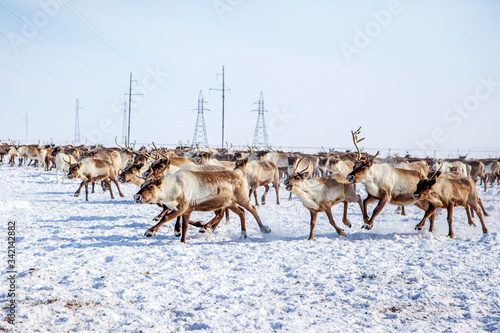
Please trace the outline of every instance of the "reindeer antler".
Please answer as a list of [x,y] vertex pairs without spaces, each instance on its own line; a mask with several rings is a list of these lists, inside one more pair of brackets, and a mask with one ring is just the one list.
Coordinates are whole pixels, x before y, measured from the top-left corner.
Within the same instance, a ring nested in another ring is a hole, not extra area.
[[161,152],[156,146],[154,142],[152,142],[153,146],[157,152],[157,153],[163,157],[168,159],[169,157]]
[[378,151],[370,160],[370,162],[374,160],[376,157],[380,155],[380,151]]
[[361,132],[361,126],[355,131],[350,130],[353,138],[353,141],[358,153],[356,160],[357,161],[361,160],[362,155],[358,145],[358,143],[364,140],[366,138],[358,139],[358,136]]
[[442,161],[439,165],[439,166],[435,172],[429,177],[427,178],[431,179],[435,178],[437,174],[442,167],[443,166],[443,162]]
[[117,141],[117,136],[115,136],[115,143],[119,148],[124,149],[124,147],[120,146]]
[[[303,155],[297,162],[293,171],[292,174],[295,173],[298,167],[301,162],[305,157]],[[307,167],[302,171],[298,173],[300,173],[304,172],[307,168]]]

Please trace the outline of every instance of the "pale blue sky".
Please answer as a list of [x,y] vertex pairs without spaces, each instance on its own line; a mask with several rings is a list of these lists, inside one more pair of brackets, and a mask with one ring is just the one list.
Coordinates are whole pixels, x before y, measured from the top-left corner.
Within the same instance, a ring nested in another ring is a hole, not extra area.
[[[139,83],[134,89],[144,92],[144,98],[134,98],[131,137],[139,142],[175,143],[192,139],[198,94],[201,89],[211,110],[206,116],[209,144],[220,145],[221,104],[219,92],[207,90],[221,87],[216,75],[225,64],[227,86],[231,91],[226,100],[226,140],[236,145],[251,144],[257,115],[251,111],[262,90],[265,98],[269,134],[272,146],[352,147],[350,130],[362,125],[366,148],[461,150],[487,148],[499,150],[500,90],[500,1],[275,1],[231,0],[203,1],[66,1],[69,5],[53,0],[27,1],[0,0],[0,76],[0,139],[25,139],[25,113],[29,118],[29,140],[69,142],[73,139],[75,98],[79,98],[82,106],[80,117],[82,139],[111,143],[122,132],[122,103],[131,71]],[[13,13],[39,30],[35,37],[27,35],[22,23]],[[86,22],[87,26],[73,14],[72,10]],[[346,56],[346,48],[357,52]],[[89,27],[106,42],[96,36]]]

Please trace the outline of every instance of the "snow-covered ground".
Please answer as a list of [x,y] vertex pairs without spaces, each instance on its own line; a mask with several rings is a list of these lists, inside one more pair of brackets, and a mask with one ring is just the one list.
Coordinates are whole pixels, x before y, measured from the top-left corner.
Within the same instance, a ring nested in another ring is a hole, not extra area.
[[[323,214],[318,217],[314,241],[307,241],[309,230],[309,213],[295,197],[291,202],[282,187],[280,207],[276,205],[273,190],[269,193],[266,206],[257,208],[261,218],[272,230],[270,235],[262,235],[252,217],[247,213],[248,240],[240,240],[240,225],[234,214],[229,225],[223,221],[214,234],[199,234],[196,228],[190,227],[186,245],[173,235],[173,223],[165,224],[154,239],[142,236],[154,222],[150,219],[160,212],[156,205],[136,205],[131,198],[138,188],[129,184],[121,185],[126,197],[113,200],[98,187],[88,202],[72,196],[79,182],[55,184],[55,173],[0,165],[0,206],[3,271],[0,298],[7,301],[7,221],[16,221],[16,288],[17,302],[16,327],[19,332],[49,332],[86,331],[111,332],[231,331],[264,332],[282,331],[295,332],[461,332],[500,331],[500,253],[498,243],[500,212],[498,195],[500,187],[496,186],[484,193],[478,188],[486,208],[492,215],[485,220],[490,232],[483,236],[480,227],[472,228],[467,223],[464,208],[457,208],[454,213],[455,239],[447,238],[448,229],[444,213],[438,217],[434,233],[413,230],[423,213],[414,207],[407,207],[407,217],[395,214],[395,206],[387,206],[377,219],[372,231],[361,230],[362,220],[358,205],[349,205],[349,217],[353,227],[346,230],[347,238],[339,238]],[[213,213],[195,213],[191,219],[209,221]],[[333,208],[336,221],[341,225],[342,204]],[[0,330],[10,328],[3,309]],[[357,190],[365,194],[362,185]]]

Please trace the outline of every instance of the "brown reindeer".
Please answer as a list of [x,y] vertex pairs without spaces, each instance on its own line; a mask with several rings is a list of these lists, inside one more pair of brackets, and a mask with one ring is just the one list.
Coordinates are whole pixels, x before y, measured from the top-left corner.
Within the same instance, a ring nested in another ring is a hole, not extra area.
[[[249,211],[254,217],[259,225],[261,232],[270,233],[270,229],[262,224],[255,208],[250,202],[246,182],[240,174],[232,171],[202,171],[180,170],[165,178],[160,178],[146,182],[134,197],[135,202],[139,204],[153,202],[163,203],[171,210],[159,223],[146,231],[145,236],[150,237],[155,235],[162,224],[177,217],[182,217],[182,233],[181,242],[185,243],[190,214],[194,211],[217,211],[228,207],[240,217],[242,237],[246,239],[246,232],[245,215],[242,207]],[[210,223],[217,223],[216,218]]]
[[267,195],[270,189],[269,184],[273,184],[277,197],[276,202],[279,206],[279,173],[278,168],[275,163],[268,161],[249,161],[249,157],[236,161],[234,171],[240,171],[246,180],[249,187],[249,198],[251,199],[253,194],[254,194],[256,206],[259,206],[256,191],[258,187],[263,186],[265,187],[265,191],[262,197],[262,205],[265,205]]
[[472,219],[469,208],[473,209],[479,217],[482,227],[482,232],[487,234],[488,230],[485,224],[481,209],[484,211],[484,207],[477,194],[475,184],[471,179],[464,177],[448,176],[440,176],[441,172],[438,171],[431,179],[422,179],[418,184],[413,196],[415,200],[423,200],[428,203],[428,207],[421,222],[416,225],[415,229],[421,230],[425,223],[426,219],[430,217],[431,224],[430,231],[432,231],[434,224],[434,213],[437,208],[446,208],[448,214],[447,219],[449,227],[449,237],[454,239],[453,225],[453,208],[460,205],[466,209],[469,225],[476,226]]
[[103,160],[95,158],[85,158],[78,163],[72,164],[68,160],[66,163],[70,164],[67,178],[71,179],[75,178],[79,178],[83,180],[79,187],[73,196],[78,197],[83,186],[85,186],[86,201],[88,201],[88,184],[98,181],[104,181],[107,185],[110,191],[111,199],[114,199],[112,189],[109,181],[111,180],[116,186],[121,197],[125,197],[121,191],[115,175],[115,170],[112,164],[107,160]]
[[207,152],[203,151],[194,156],[194,159],[196,164],[204,165],[208,164],[209,165],[221,166],[227,169],[228,170],[233,170],[235,166],[235,163],[230,161],[220,161],[214,158],[212,158],[213,154],[213,152]]
[[288,154],[282,152],[266,150],[260,150],[262,151],[252,152],[251,153],[249,160],[270,161],[276,164],[278,168],[279,172],[280,179],[284,177],[288,174]]
[[[362,228],[370,230],[373,226],[373,222],[376,216],[380,213],[387,203],[399,206],[413,204],[422,209],[425,208],[413,198],[413,194],[420,179],[424,177],[419,171],[398,169],[388,164],[374,164],[374,159],[378,156],[380,152],[368,159],[362,159],[362,155],[357,144],[365,138],[358,140],[357,136],[360,132],[361,127],[355,132],[351,131],[354,143],[358,151],[358,157],[352,172],[348,174],[347,179],[350,183],[363,183],[368,194],[367,198],[363,202],[363,206],[364,224]],[[367,205],[378,200],[378,203],[373,212],[371,218],[367,215]]]
[[331,207],[341,202],[344,203],[343,223],[350,228],[351,224],[347,218],[348,202],[357,202],[363,212],[361,197],[357,195],[353,185],[348,183],[345,178],[345,175],[337,173],[329,176],[320,177],[309,179],[307,169],[300,172],[293,172],[285,181],[286,189],[292,193],[296,194],[306,208],[310,211],[311,221],[309,240],[313,240],[313,235],[317,214],[323,211],[327,216],[331,224],[335,229],[339,236],[345,236],[345,232],[336,225],[331,212]]

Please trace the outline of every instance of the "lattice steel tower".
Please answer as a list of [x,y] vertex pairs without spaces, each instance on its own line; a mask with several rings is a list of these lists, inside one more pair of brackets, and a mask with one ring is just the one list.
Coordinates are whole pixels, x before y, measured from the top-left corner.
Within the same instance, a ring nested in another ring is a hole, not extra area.
[[79,101],[80,100],[76,99],[76,104],[75,111],[76,109],[75,120],[75,124],[74,139],[74,143],[76,144],[80,142],[80,134],[79,115],[79,109],[81,108],[79,105]]
[[200,146],[208,147],[208,139],[207,134],[204,117],[204,111],[208,111],[210,110],[204,107],[204,103],[206,103],[203,98],[201,89],[200,91],[198,101],[198,106],[196,110],[197,112],[197,116],[192,143],[202,145]]
[[264,103],[263,94],[261,91],[259,101],[253,104],[258,104],[258,108],[253,110],[258,112],[258,117],[255,130],[253,142],[253,146],[262,146],[267,147],[269,146],[268,141],[267,129],[266,128],[264,113],[269,111],[264,109]]

